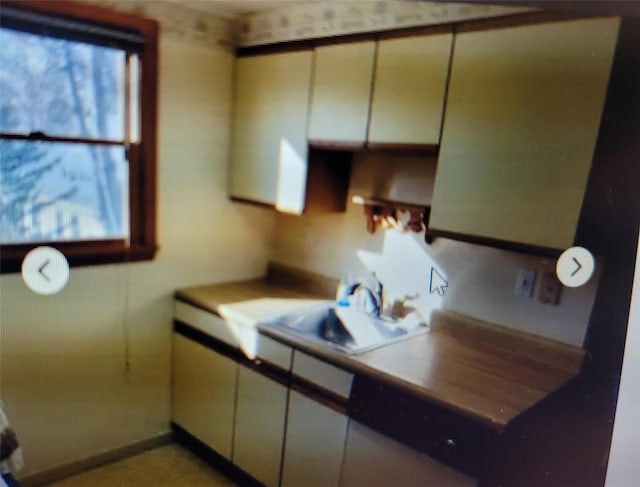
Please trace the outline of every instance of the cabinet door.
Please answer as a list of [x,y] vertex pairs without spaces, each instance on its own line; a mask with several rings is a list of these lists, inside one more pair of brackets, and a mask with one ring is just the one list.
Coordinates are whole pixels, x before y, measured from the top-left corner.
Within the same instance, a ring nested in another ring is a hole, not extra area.
[[320,47],[315,50],[315,64],[309,135],[311,141],[332,141],[365,143],[366,137],[375,47],[374,41]]
[[456,35],[443,133],[433,196],[430,227],[439,230],[545,247],[563,249],[572,246],[598,131],[618,29],[619,19],[607,18],[532,25],[477,32],[467,32]]
[[452,33],[384,40],[379,42],[377,66],[376,70],[369,131],[369,143],[439,144],[439,140],[452,41]]
[[428,456],[411,449],[352,420],[349,424],[341,482],[341,487],[358,487],[362,486],[375,487],[399,486],[408,487],[473,487],[477,485],[477,481],[434,460]]
[[304,206],[304,195],[307,171],[307,143],[306,139],[308,106],[311,74],[312,51],[304,51],[239,58],[236,65],[235,106],[229,188],[230,196],[275,205],[286,211],[301,212]]
[[233,462],[243,470],[267,486],[274,487],[279,484],[281,459],[283,450],[287,400],[287,388],[271,379],[256,372],[244,366],[239,366],[238,386],[233,458]]
[[295,487],[299,486],[314,487],[337,487],[339,483],[340,471],[346,437],[348,417],[293,390],[290,393],[289,402],[282,483],[282,487]]
[[236,383],[236,362],[181,335],[174,333],[173,344],[173,375],[172,420],[180,426],[228,459],[231,459]]

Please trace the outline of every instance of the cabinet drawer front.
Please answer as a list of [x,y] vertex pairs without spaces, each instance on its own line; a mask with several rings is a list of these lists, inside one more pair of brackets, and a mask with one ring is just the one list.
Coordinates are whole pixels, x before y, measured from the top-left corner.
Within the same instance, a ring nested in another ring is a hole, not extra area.
[[213,313],[207,312],[196,307],[180,301],[175,301],[175,318],[180,321],[193,327],[225,343],[234,347],[239,345],[233,333],[223,319]]
[[348,400],[353,379],[353,374],[345,371],[297,350],[294,352],[293,371],[294,375],[321,387]]
[[291,368],[292,356],[292,348],[277,341],[260,334],[258,336],[257,353],[257,357],[288,372]]

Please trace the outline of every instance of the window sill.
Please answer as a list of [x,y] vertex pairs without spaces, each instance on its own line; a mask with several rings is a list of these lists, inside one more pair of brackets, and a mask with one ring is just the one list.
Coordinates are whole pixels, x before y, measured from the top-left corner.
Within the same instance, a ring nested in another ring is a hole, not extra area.
[[2,257],[0,268],[0,274],[17,273],[21,272],[22,261],[28,252],[34,248],[41,246],[49,246],[55,248],[64,254],[71,267],[78,267],[122,263],[148,261],[153,260],[157,250],[157,245],[135,245],[127,248],[122,240],[109,240],[105,241],[65,242],[45,242],[36,244],[0,245],[0,253]]

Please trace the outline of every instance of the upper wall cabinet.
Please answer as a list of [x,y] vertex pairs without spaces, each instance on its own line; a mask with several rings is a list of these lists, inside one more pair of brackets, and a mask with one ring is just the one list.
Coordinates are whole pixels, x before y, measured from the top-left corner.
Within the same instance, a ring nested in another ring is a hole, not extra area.
[[370,143],[409,144],[420,144],[435,145],[439,143],[442,117],[452,41],[452,33],[381,40],[379,44],[368,138]]
[[312,50],[237,58],[235,111],[229,186],[229,192],[232,197],[273,205],[285,211],[299,213],[304,209],[307,172],[307,141],[306,136],[309,95],[312,65]]
[[513,27],[487,31],[463,32],[456,36],[444,125],[434,191],[430,224],[434,234],[447,234],[554,249],[563,249],[572,246],[598,132],[617,35],[619,19],[601,18]]
[[318,47],[315,52],[315,66],[309,130],[309,138],[312,143],[326,141],[362,145],[366,139],[371,85],[373,73],[375,42],[369,41]]

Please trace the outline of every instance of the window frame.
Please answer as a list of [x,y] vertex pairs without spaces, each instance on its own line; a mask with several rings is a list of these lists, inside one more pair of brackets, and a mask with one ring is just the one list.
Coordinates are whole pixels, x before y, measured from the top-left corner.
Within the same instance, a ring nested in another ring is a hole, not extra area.
[[41,246],[51,246],[63,253],[72,267],[144,261],[153,259],[157,250],[156,223],[156,183],[158,71],[158,39],[159,27],[156,21],[132,14],[120,12],[67,0],[48,1],[44,0],[3,0],[4,5],[51,15],[110,25],[114,27],[136,30],[144,39],[144,48],[140,56],[140,95],[139,100],[140,120],[139,143],[130,144],[126,151],[129,171],[129,239],[81,240],[70,241],[34,242],[0,245],[0,274],[20,272],[23,259],[31,249]]

